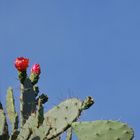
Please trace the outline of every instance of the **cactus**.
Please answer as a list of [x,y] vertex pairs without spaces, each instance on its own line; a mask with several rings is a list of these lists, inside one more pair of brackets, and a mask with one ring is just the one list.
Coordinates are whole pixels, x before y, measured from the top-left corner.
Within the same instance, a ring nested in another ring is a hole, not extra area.
[[13,130],[18,129],[18,115],[15,109],[15,103],[13,94],[13,90],[10,86],[7,91],[6,104],[6,106],[7,114],[12,126],[12,131],[15,131]]
[[8,139],[12,140],[16,139],[18,134],[19,134],[18,127],[18,115],[15,109],[15,102],[13,94],[13,90],[10,86],[7,91],[6,104],[7,115],[10,121],[12,126],[10,138]]
[[35,128],[33,129],[37,128],[38,125],[36,116],[34,115],[36,114],[31,114],[31,115],[26,122],[23,127],[22,126],[19,134],[19,136],[18,134],[17,140],[24,140],[29,139],[30,135],[31,136],[33,128]]
[[[81,114],[83,110],[87,109],[94,104],[93,98],[89,96],[83,101],[79,99],[75,98],[71,98],[66,100],[55,106],[50,110],[46,113],[44,113],[44,105],[48,100],[48,96],[45,94],[38,95],[39,93],[39,89],[37,85],[36,85],[39,79],[41,71],[40,69],[40,65],[36,64],[32,67],[30,76],[29,77],[26,71],[28,65],[29,59],[21,57],[16,59],[15,64],[16,69],[17,68],[18,72],[18,76],[20,83],[21,90],[20,99],[20,119],[18,119],[18,113],[16,112],[15,105],[14,94],[12,88],[8,88],[7,92],[6,101],[6,105],[7,115],[11,124],[11,129],[8,133],[8,126],[4,110],[0,102],[0,118],[1,122],[0,127],[0,140],[61,140],[61,134],[67,130],[67,134],[66,139],[68,140],[72,140],[72,128],[76,133],[80,140],[92,140],[93,138],[99,140],[105,139],[110,140],[132,140],[133,136],[133,130],[123,123],[111,121],[107,121],[85,122],[76,122]],[[18,125],[18,120],[20,120],[20,128]]]
[[72,127],[70,127],[67,131],[67,135],[66,140],[72,140]]
[[3,139],[7,140],[9,137],[8,131],[8,127],[5,114],[1,103],[0,104],[0,123],[1,121],[0,128],[0,140],[5,140]]
[[134,136],[133,130],[132,129],[127,126],[129,125],[120,122],[108,120],[97,120],[99,121],[91,122],[76,122],[72,124],[72,127],[80,140],[111,140],[132,140]]
[[23,126],[28,118],[31,114],[31,113],[35,112],[36,108],[35,103],[35,91],[33,90],[33,86],[30,80],[31,79],[26,78],[24,82],[23,81],[23,85],[21,82],[21,89],[20,104],[20,120],[21,126]]
[[[91,97],[88,97],[84,102],[80,101],[80,100],[75,98],[69,99],[61,103],[49,111],[44,115],[44,121],[42,125],[42,126],[39,127],[39,129],[35,129],[37,130],[33,133],[34,137],[36,137],[40,135],[42,133],[42,136],[48,140],[54,138],[63,132],[71,126],[72,122],[76,121],[80,115],[82,111],[82,110],[87,109],[87,104],[89,107],[94,103],[92,102],[91,101]],[[47,135],[46,132],[40,132],[43,131],[44,131],[44,129],[48,130]],[[44,133],[44,137],[43,134]]]

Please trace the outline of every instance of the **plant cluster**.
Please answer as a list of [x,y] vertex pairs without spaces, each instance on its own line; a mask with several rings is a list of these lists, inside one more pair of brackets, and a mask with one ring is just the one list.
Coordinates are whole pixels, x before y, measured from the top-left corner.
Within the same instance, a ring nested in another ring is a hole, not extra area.
[[[1,102],[0,105],[0,140],[61,140],[61,133],[67,132],[66,139],[68,140],[72,140],[72,136],[73,132],[76,134],[79,140],[132,140],[134,136],[133,129],[126,124],[121,122],[109,120],[101,120],[86,122],[79,122],[78,119],[81,114],[83,110],[90,108],[94,103],[93,98],[89,96],[83,101],[76,98],[70,98],[62,102],[44,114],[44,105],[48,100],[48,96],[45,94],[39,94],[39,88],[37,85],[41,73],[41,69],[39,64],[35,64],[32,66],[30,76],[28,76],[27,71],[29,64],[29,59],[22,57],[20,57],[15,59],[15,66],[18,72],[18,78],[20,82],[20,115],[16,112],[15,105],[14,95],[13,90],[10,86],[7,91],[6,102],[6,112],[4,111]],[[10,124],[7,123],[7,116],[11,124],[11,132],[8,128]]]

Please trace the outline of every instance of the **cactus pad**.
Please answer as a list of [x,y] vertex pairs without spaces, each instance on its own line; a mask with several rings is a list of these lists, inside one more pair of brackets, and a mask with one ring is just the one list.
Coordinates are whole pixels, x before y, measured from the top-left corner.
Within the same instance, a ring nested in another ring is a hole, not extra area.
[[75,98],[71,98],[73,99],[69,99],[61,103],[57,106],[52,109],[46,113],[44,119],[45,117],[44,123],[47,123],[44,125],[51,125],[52,129],[50,131],[49,135],[46,137],[49,139],[56,136],[61,133],[69,127],[73,121],[75,121],[79,116],[81,112],[80,112],[82,104],[83,103],[79,100]]
[[10,86],[7,91],[6,104],[6,108],[8,116],[9,119],[12,125],[12,131],[15,131],[13,130],[18,128],[18,115],[15,110],[15,103],[13,94],[13,90]]
[[31,79],[26,78],[23,84],[21,84],[21,89],[20,104],[20,114],[21,126],[23,126],[26,121],[31,114],[31,113],[35,112],[36,107],[35,102],[35,96],[36,94],[33,88],[33,86],[30,80]]
[[17,140],[26,140],[27,139],[31,136],[33,129],[37,128],[38,124],[35,114],[31,114],[31,115],[26,122],[23,127],[22,126],[19,134]]
[[92,103],[91,102],[91,97],[89,103],[89,98],[88,98],[84,101],[82,101],[76,98],[72,98],[67,100],[66,100],[62,102],[58,105],[56,106],[52,109],[47,112],[44,116],[44,120],[43,124],[38,128],[40,129],[36,129],[33,133],[31,137],[33,138],[31,139],[38,138],[40,135],[42,138],[46,138],[47,140],[56,138],[56,137],[62,133],[71,126],[72,122],[76,121],[80,115],[82,110],[85,109],[86,109],[85,106],[86,103],[86,107],[88,105],[94,104]]
[[132,129],[127,126],[129,125],[119,122],[115,121],[99,120],[100,121],[90,122],[76,122],[72,124],[74,131],[78,137],[78,139],[83,140],[114,140],[132,140],[134,136],[133,131]]
[[0,140],[7,140],[9,136],[8,133],[8,126],[6,120],[5,114],[2,107],[2,105],[0,102]]
[[72,140],[72,127],[70,127],[67,131],[67,133],[66,140]]

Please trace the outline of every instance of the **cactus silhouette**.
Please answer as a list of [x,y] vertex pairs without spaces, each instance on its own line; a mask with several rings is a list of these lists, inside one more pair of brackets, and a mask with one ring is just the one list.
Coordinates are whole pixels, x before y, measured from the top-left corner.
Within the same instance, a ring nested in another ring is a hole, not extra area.
[[[133,129],[126,124],[121,122],[108,120],[100,120],[92,122],[78,122],[78,119],[82,111],[87,109],[91,107],[94,103],[93,97],[88,96],[83,102],[79,99],[75,98],[70,98],[53,107],[52,109],[45,113],[44,112],[44,104],[48,101],[48,97],[45,93],[38,96],[39,90],[38,86],[36,85],[38,81],[41,72],[40,65],[36,64],[32,67],[30,76],[28,76],[26,70],[28,66],[29,59],[22,57],[16,59],[15,64],[16,69],[17,68],[18,72],[18,76],[20,83],[21,90],[20,97],[20,117],[17,112],[16,113],[14,95],[12,87],[9,87],[7,91],[6,102],[6,113],[4,110],[1,103],[0,104],[0,140],[61,140],[61,133],[67,132],[66,136],[66,140],[72,140],[72,133],[74,132],[77,136],[79,140],[132,140],[134,136]],[[10,123],[7,123],[7,117],[12,126],[10,132],[8,128]]]

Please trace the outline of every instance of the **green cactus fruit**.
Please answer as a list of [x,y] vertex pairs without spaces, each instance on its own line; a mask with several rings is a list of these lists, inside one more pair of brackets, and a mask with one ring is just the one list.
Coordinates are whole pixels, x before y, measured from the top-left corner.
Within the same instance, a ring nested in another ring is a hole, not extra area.
[[[38,128],[39,127],[34,127],[32,130],[32,134],[30,138],[28,139],[31,140],[48,140],[46,136],[47,136],[52,128],[51,129],[51,125],[42,125]],[[20,139],[19,138],[19,140],[20,140]]]
[[13,90],[10,86],[7,91],[6,102],[6,108],[8,117],[12,125],[12,131],[15,131],[13,130],[18,129],[18,115],[15,109],[15,102],[13,94]]
[[20,104],[20,125],[23,126],[26,121],[31,114],[32,113],[34,113],[36,109],[35,99],[36,93],[34,90],[33,86],[30,80],[30,79],[27,78],[25,79],[23,84],[21,84],[21,89]]
[[72,127],[74,131],[78,137],[78,139],[83,140],[132,140],[134,136],[134,133],[132,129],[128,127],[128,125],[127,124],[116,121],[106,120],[97,120],[99,121],[89,122],[76,122],[72,124]]
[[26,70],[24,71],[18,71],[18,78],[21,84],[22,83],[23,84],[27,76]]
[[38,82],[39,78],[40,78],[38,74],[32,73],[30,75],[30,79],[33,85],[34,85]]
[[6,120],[5,114],[2,107],[2,105],[0,102],[0,124],[1,122],[0,127],[0,140],[8,140],[9,136],[8,131],[8,126]]

